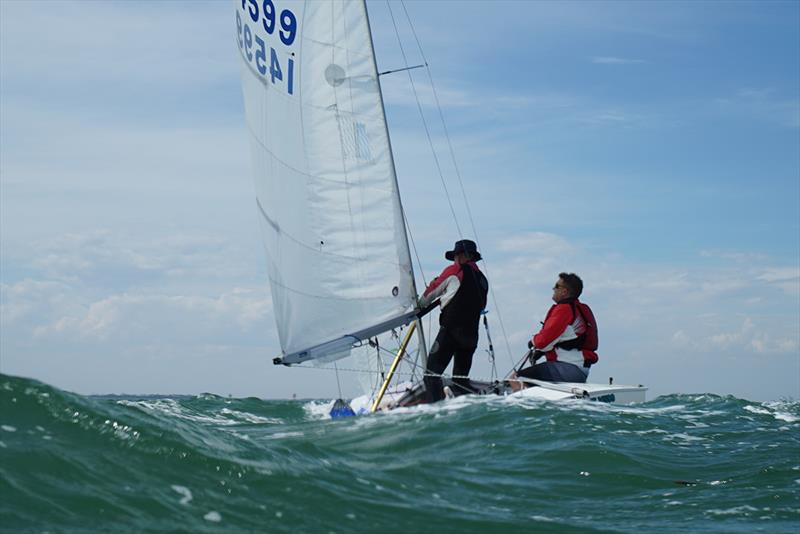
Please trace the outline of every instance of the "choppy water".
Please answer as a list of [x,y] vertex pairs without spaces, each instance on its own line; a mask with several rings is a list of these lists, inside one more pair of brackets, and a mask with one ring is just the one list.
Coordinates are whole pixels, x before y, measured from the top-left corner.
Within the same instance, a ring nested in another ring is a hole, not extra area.
[[30,380],[0,374],[0,529],[7,531],[96,531],[431,532],[479,532],[502,529],[512,532],[562,532],[575,529],[585,532],[753,532],[797,532],[800,525],[800,404],[796,401],[761,403],[707,394],[665,396],[639,406],[624,407],[578,401],[561,403],[493,398],[461,398],[438,405],[333,421],[326,418],[327,402],[231,399],[210,395],[191,397],[82,397]]

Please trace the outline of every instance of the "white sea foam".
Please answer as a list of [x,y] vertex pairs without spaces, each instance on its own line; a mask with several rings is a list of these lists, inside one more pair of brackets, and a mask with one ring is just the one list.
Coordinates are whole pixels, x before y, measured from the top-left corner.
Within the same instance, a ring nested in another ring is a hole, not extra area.
[[204,519],[211,522],[220,522],[222,518],[221,519],[221,515],[217,512],[215,511],[211,511],[204,515]]
[[330,410],[331,410],[335,401],[332,400],[328,401],[311,401],[303,405],[303,408],[310,418],[315,419],[330,419]]
[[656,429],[652,429],[636,431],[634,433],[638,435],[659,434],[669,434],[669,432],[665,430],[658,428],[654,428]]
[[748,515],[752,512],[758,511],[758,509],[749,505],[743,505],[727,509],[710,509],[705,512],[707,513],[717,515]]
[[787,411],[790,403],[782,401],[773,401],[762,404],[761,406],[753,406],[749,405],[744,407],[745,410],[760,415],[770,415],[776,419],[790,423],[793,423],[800,420],[798,417]]
[[269,439],[281,439],[289,437],[300,437],[304,435],[304,432],[294,431],[287,432],[277,432],[273,434],[263,437]]
[[661,439],[664,441],[668,441],[681,440],[687,442],[706,441],[706,438],[699,437],[690,435],[683,433],[677,433],[673,434],[670,434]]
[[280,424],[284,422],[279,419],[262,417],[250,413],[233,410],[227,408],[223,408],[220,413],[225,415],[229,415],[249,423],[260,424]]
[[144,411],[158,412],[181,419],[202,423],[217,425],[228,426],[237,424],[237,422],[220,416],[216,416],[200,415],[184,409],[175,399],[167,398],[163,399],[132,401],[123,399],[116,402],[125,406],[134,407]]
[[0,425],[0,428],[5,431],[10,432],[15,432],[18,430],[14,427],[9,425]]
[[176,492],[182,496],[182,497],[179,503],[182,505],[186,505],[194,499],[191,492],[187,487],[178,485],[172,485],[171,488]]
[[798,417],[795,416],[791,414],[780,412],[774,414],[775,419],[782,420],[788,422],[794,422],[798,421]]
[[121,439],[125,440],[132,439],[138,439],[140,435],[138,431],[133,430],[130,426],[121,424],[114,421],[109,420],[105,420],[104,424],[111,426],[114,430],[114,435]]

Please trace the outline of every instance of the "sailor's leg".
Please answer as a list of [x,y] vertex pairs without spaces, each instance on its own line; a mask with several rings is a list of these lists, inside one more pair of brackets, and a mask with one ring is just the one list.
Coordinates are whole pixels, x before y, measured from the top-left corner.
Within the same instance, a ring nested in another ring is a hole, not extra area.
[[473,393],[468,377],[471,368],[473,357],[476,347],[472,347],[467,349],[460,348],[455,351],[455,355],[453,369],[453,382],[455,386],[454,390],[455,396],[468,393]]
[[[540,364],[532,365],[515,372],[513,378],[523,378],[545,380],[542,376],[541,370],[546,364],[542,363]],[[520,381],[511,380],[510,385],[515,392],[530,386],[531,385]]]
[[557,361],[553,363],[556,371],[552,374],[557,374],[559,377],[557,381],[568,382],[585,383],[587,376],[580,367],[571,363]]
[[513,392],[517,392],[525,388],[524,384],[520,380],[515,380],[519,375],[515,372],[513,370],[507,382]]
[[426,370],[424,381],[426,392],[426,399],[428,403],[436,402],[443,399],[444,395],[441,375],[447,367],[453,355],[454,349],[452,341],[444,330],[441,328],[428,355]]
[[518,372],[518,376],[533,379],[552,382],[580,382],[582,383],[586,381],[586,375],[576,366],[569,363],[557,361],[551,362],[549,361],[529,367]]

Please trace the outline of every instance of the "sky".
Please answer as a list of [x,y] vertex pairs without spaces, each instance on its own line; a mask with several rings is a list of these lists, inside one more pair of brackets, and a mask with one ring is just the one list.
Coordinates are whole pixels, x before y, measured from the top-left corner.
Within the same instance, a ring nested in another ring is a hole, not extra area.
[[[600,363],[592,369],[592,381],[645,384],[650,398],[671,393],[711,393],[755,400],[800,399],[800,2],[501,2],[409,1],[405,4],[425,55],[420,54],[400,3],[391,3],[408,63],[429,62],[431,79],[423,68],[412,73],[463,237],[477,238],[494,295],[489,315],[500,371],[509,370],[549,307],[552,286],[560,271],[577,272],[586,283],[582,299],[594,308],[600,331]],[[336,396],[338,387],[327,371],[272,366],[272,358],[280,355],[258,223],[242,97],[233,7],[229,2],[0,1],[0,373],[30,377],[81,394],[212,394],[272,398]],[[401,192],[420,265],[416,270],[420,287],[447,265],[442,255],[460,236],[447,202],[406,72],[381,78]],[[368,2],[380,71],[405,65],[386,2]],[[485,338],[475,356],[472,377],[488,376]],[[458,168],[454,168],[430,84],[433,79]],[[460,195],[459,174],[470,210]]]

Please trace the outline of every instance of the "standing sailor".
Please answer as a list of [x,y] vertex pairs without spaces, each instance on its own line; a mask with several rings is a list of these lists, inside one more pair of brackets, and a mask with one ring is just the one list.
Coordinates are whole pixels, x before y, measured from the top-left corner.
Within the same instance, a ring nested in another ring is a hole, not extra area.
[[454,357],[453,372],[453,384],[456,395],[472,392],[468,377],[474,352],[477,347],[479,335],[479,318],[486,304],[488,288],[488,281],[475,263],[482,259],[475,242],[468,240],[460,240],[455,243],[453,250],[445,252],[445,258],[454,262],[429,284],[420,300],[420,307],[425,308],[438,299],[442,308],[439,319],[440,329],[428,356],[426,372],[424,379],[427,402],[435,402],[444,399],[441,375]]

